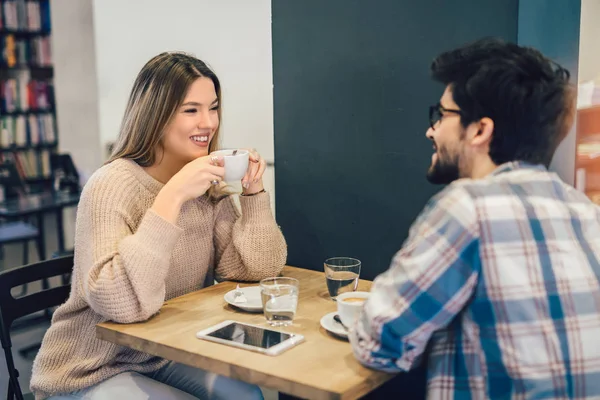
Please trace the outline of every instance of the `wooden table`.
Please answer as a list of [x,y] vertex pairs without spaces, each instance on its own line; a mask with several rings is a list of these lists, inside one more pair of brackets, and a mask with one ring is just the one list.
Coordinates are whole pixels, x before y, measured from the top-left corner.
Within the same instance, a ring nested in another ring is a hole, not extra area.
[[[324,273],[286,266],[282,275],[299,279],[300,287],[298,311],[292,326],[280,330],[304,334],[305,342],[275,357],[197,339],[195,333],[227,319],[267,326],[263,314],[252,314],[237,310],[226,303],[223,298],[224,294],[235,288],[235,282],[225,282],[167,301],[156,316],[143,323],[130,324],[102,323],[97,326],[97,335],[101,339],[178,362],[299,397],[311,399],[354,399],[363,396],[393,377],[394,375],[367,369],[355,360],[349,342],[332,337],[322,328],[319,321],[323,315],[336,310],[336,303],[329,298],[326,287]],[[360,280],[359,290],[369,290],[372,282]]]

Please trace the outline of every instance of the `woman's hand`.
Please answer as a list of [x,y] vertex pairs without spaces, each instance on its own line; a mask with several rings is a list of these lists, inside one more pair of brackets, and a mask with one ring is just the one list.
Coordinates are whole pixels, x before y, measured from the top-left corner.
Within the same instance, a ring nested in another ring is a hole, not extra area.
[[266,162],[255,149],[248,149],[249,153],[249,165],[246,174],[242,180],[243,194],[248,195],[258,193],[264,189],[262,178],[266,168]]
[[223,157],[213,156],[206,156],[195,159],[187,164],[166,183],[165,188],[169,188],[177,198],[181,199],[182,203],[205,194],[212,185],[218,185],[223,179],[225,172]]
[[153,204],[152,209],[158,214],[169,221],[175,224],[182,205],[187,201],[204,195],[212,185],[219,185],[222,180],[225,173],[223,157],[214,156],[206,156],[193,160],[187,164],[167,182],[158,194]]

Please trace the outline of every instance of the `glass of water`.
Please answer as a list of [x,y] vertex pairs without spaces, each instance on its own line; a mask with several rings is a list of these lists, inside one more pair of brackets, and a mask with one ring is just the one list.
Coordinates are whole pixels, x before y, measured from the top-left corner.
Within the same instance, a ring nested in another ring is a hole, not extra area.
[[264,279],[260,281],[261,295],[264,313],[267,321],[271,326],[286,326],[291,325],[295,316],[298,302],[299,284],[299,280],[288,277],[273,277]]
[[336,257],[325,260],[324,267],[328,290],[331,298],[335,300],[338,295],[343,293],[357,290],[361,266],[361,261],[353,258],[345,257]]

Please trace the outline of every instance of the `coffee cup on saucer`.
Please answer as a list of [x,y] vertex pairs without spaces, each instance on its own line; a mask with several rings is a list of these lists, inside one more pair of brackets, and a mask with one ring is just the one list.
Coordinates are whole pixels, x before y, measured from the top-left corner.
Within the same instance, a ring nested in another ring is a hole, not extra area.
[[336,299],[338,314],[343,324],[349,328],[353,326],[357,320],[364,305],[370,294],[369,292],[355,291],[357,292],[348,292],[338,295]]

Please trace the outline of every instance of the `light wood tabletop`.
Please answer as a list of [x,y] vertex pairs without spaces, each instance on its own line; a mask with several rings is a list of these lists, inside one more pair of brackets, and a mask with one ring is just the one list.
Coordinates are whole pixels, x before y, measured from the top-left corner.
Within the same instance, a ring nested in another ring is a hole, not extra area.
[[[286,266],[282,275],[297,278],[300,283],[298,310],[292,325],[276,329],[305,335],[305,342],[277,356],[270,356],[195,338],[196,332],[226,320],[234,320],[268,327],[264,315],[244,312],[228,305],[222,297],[229,291],[235,289],[236,282],[224,282],[165,302],[159,313],[146,322],[133,324],[102,323],[97,326],[97,336],[101,339],[192,366],[298,397],[310,399],[353,399],[361,397],[375,389],[394,375],[367,369],[357,362],[347,341],[332,336],[320,326],[321,316],[336,310],[336,303],[330,299],[327,291],[324,273]],[[372,282],[360,280],[358,290],[369,291]],[[249,286],[257,284],[242,284],[241,287]]]

